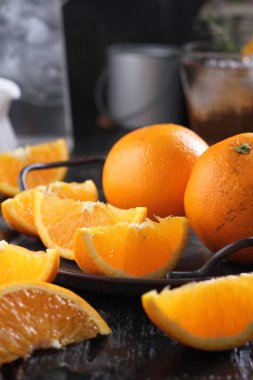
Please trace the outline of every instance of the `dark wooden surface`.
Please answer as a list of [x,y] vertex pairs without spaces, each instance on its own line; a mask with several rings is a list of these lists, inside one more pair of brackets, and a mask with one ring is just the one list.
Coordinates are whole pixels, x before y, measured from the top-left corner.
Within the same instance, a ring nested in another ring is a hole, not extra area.
[[[253,379],[253,357],[252,342],[239,348],[221,352],[204,352],[186,347],[166,337],[149,321],[142,308],[139,296],[132,296],[121,294],[112,294],[104,292],[93,292],[75,287],[71,288],[84,298],[101,313],[112,329],[113,333],[106,338],[102,337],[65,348],[61,350],[41,350],[34,353],[30,358],[25,361],[20,360],[2,367],[0,374],[0,380],[72,380],[87,379],[98,380],[129,379],[151,380],[155,379],[178,380],[248,380]],[[91,153],[106,153],[111,143],[121,132],[109,133],[97,131],[77,148],[75,154],[82,155]],[[179,265],[179,269],[198,267],[210,254],[193,236],[189,243],[183,259]],[[76,169],[69,174],[69,178],[82,179],[92,177],[99,182],[102,169],[97,166],[92,167]],[[234,265],[221,263],[218,269],[220,275],[229,271],[233,272],[239,270]],[[12,240],[17,237],[7,231],[2,233],[1,238]],[[197,258],[194,263],[193,256]],[[197,254],[193,255],[195,249]]]

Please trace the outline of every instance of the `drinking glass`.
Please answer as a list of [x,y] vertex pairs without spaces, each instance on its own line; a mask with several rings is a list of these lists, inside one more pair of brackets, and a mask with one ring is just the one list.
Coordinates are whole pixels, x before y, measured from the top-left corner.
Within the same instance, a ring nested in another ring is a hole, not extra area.
[[189,118],[191,128],[210,144],[213,144],[221,140],[243,132],[253,132],[253,61],[251,57],[243,57],[239,54],[232,54],[205,50],[202,48],[193,45],[183,50],[182,57],[181,76],[186,100]]
[[56,0],[1,0],[0,5],[0,76],[11,80],[17,83],[21,90],[21,96],[13,104],[10,111],[10,117],[19,145],[40,143],[62,137],[66,139],[70,149],[73,147],[73,141],[65,57],[64,36],[62,25],[62,0]]

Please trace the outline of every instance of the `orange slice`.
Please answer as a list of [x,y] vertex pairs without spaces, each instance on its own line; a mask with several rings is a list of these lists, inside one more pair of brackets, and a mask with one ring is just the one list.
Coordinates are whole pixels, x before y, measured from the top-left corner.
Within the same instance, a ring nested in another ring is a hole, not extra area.
[[35,350],[41,348],[60,348],[66,345],[95,337],[99,334],[107,335],[112,332],[106,323],[96,311],[85,301],[74,293],[62,287],[42,282],[30,282],[20,282],[8,284],[0,287],[0,365],[4,363],[8,363],[18,358],[26,358]]
[[[32,193],[33,189],[17,194],[14,198],[10,198],[2,202],[1,206],[3,215],[7,223],[14,229],[25,235],[34,236],[38,236],[37,230],[34,223],[32,209]],[[87,180],[86,182],[80,183],[73,182],[69,183],[57,181],[58,182],[52,182],[48,187],[42,186],[36,187],[36,190],[55,194],[62,198],[70,198],[82,201],[97,201],[98,197],[98,191],[96,186],[92,180]]]
[[[65,160],[69,157],[67,146],[63,138],[52,142],[20,148],[14,151],[0,154],[0,192],[5,195],[9,196],[13,196],[19,192],[18,181],[18,176],[22,168],[27,165],[32,163],[39,162],[43,163],[52,161]],[[27,184],[30,189],[41,184],[45,185],[53,181],[60,180],[65,176],[67,169],[64,167],[58,168],[46,170],[38,170],[27,174]]]
[[208,350],[219,350],[230,349],[241,345],[253,338],[253,304],[251,295],[253,291],[253,274],[242,274],[237,276],[228,276],[203,282],[188,284],[173,290],[166,288],[159,294],[155,291],[148,292],[142,296],[142,303],[145,310],[151,320],[167,335],[185,344],[199,349]]
[[57,273],[59,266],[59,252],[55,249],[49,249],[45,252],[40,251],[34,252],[19,246],[10,244],[4,241],[0,241],[0,285],[13,281],[38,280],[51,282],[53,281]]
[[159,217],[159,222],[154,222],[148,219],[141,224],[133,223],[120,223],[112,226],[83,228],[77,230],[74,242],[74,256],[78,265],[85,273],[94,274],[101,274],[109,276],[122,277],[133,277],[156,278],[163,277],[167,271],[174,268],[179,259],[186,244],[189,232],[189,225],[186,217],[168,217],[163,219]]
[[141,207],[127,210],[123,210],[101,202],[81,202],[69,198],[63,199],[56,196],[44,194],[39,191],[33,191],[33,212],[34,220],[39,236],[47,248],[57,248],[61,256],[70,259],[74,260],[73,251],[74,236],[77,229],[81,227],[85,227],[103,225],[110,225],[122,221],[135,222],[139,222],[145,219],[147,210]]

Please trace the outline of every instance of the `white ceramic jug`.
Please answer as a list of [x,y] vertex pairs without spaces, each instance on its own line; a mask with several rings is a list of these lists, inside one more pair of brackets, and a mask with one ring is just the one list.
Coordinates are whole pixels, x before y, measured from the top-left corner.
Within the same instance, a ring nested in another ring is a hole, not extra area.
[[17,148],[18,144],[11,122],[9,118],[9,111],[11,103],[14,99],[18,99],[20,97],[21,93],[20,89],[17,84],[10,80],[2,78],[0,78],[0,153],[7,151]]

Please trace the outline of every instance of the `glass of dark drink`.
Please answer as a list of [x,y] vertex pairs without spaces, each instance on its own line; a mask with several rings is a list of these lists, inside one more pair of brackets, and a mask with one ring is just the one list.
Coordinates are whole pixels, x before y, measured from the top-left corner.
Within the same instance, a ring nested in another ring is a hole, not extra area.
[[253,60],[252,56],[242,56],[239,54],[233,54],[200,49],[194,45],[185,49],[182,54],[182,67],[181,74],[183,87],[185,95],[191,128],[210,144],[213,144],[219,141],[239,133],[246,132],[253,132]]

